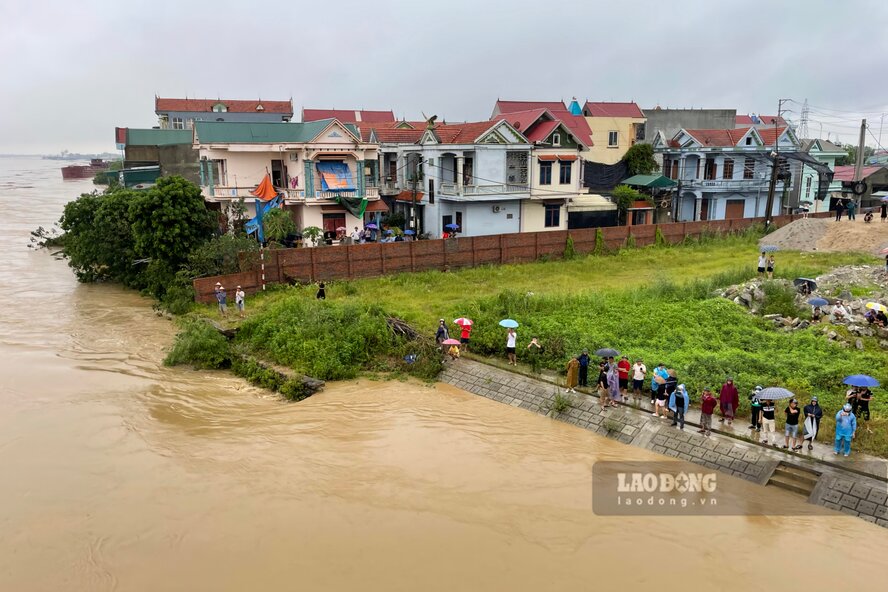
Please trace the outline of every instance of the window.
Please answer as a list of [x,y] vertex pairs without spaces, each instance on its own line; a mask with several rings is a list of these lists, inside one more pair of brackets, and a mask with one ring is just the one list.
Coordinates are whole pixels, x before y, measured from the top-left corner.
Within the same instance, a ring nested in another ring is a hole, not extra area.
[[560,146],[561,144],[560,134],[555,132],[552,136],[552,142],[553,146]]
[[507,151],[506,160],[506,174],[507,184],[522,186],[518,189],[526,188],[528,178],[528,153],[524,151]]
[[676,180],[678,179],[679,171],[679,160],[672,160],[671,163],[672,167],[671,174],[671,178]]
[[560,227],[560,219],[561,205],[546,205],[545,207],[545,219],[544,226],[547,228]]
[[715,180],[716,176],[716,163],[714,159],[707,158],[705,162],[704,171],[704,180]]
[[552,161],[539,161],[539,185],[550,185],[552,181]]
[[184,123],[182,118],[180,117],[174,117],[172,120],[172,128],[175,129],[184,129]]
[[221,103],[218,103],[214,105],[213,104],[212,111],[218,113],[224,112],[227,112],[227,108],[225,104]]
[[435,190],[434,179],[429,179],[429,204],[434,204],[435,202]]
[[745,140],[745,145],[750,146],[753,144],[753,140],[752,136],[747,136]]
[[811,190],[812,184],[812,177],[808,176],[806,180],[805,195],[805,197],[810,197]]
[[723,167],[723,179],[732,179],[734,174],[734,161],[731,159],[725,159]]
[[213,183],[219,186],[227,186],[227,161],[224,159],[215,159],[211,161],[212,165]]
[[608,136],[608,148],[614,148],[618,146],[618,131],[609,131]]
[[186,128],[189,129],[193,129],[193,125],[195,120],[191,118],[190,118],[186,120]]
[[744,168],[743,179],[749,180],[754,179],[755,165],[755,158],[746,158],[744,162]]
[[463,219],[462,212],[457,211],[456,213],[455,211],[455,222],[457,226],[458,226],[460,231],[463,231]]
[[663,161],[662,172],[663,170],[663,175],[667,177],[670,177],[670,173],[671,167],[670,160],[669,158],[664,156]]
[[564,184],[571,184],[572,162],[570,161],[560,161],[559,166],[559,183],[563,185]]

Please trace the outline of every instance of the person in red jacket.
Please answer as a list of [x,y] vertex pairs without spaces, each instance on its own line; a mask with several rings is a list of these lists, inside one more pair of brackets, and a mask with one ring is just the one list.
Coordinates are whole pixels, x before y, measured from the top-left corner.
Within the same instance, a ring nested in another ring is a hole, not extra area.
[[710,388],[704,388],[701,403],[701,429],[698,431],[708,437],[711,433],[712,417],[715,408],[719,401],[713,396]]
[[631,367],[628,357],[624,355],[617,364],[619,386],[622,398],[625,402],[626,398],[629,380],[629,374]]
[[732,425],[735,413],[739,406],[739,395],[731,377],[728,377],[726,381],[721,387],[719,399],[722,416],[718,421],[722,423],[726,421],[728,426]]

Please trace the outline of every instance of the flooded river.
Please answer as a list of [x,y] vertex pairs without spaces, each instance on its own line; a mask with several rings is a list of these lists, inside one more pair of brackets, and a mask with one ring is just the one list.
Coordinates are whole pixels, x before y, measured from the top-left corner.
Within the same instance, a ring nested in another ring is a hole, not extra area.
[[[598,459],[653,459],[657,455],[444,386],[359,381],[329,385],[324,392],[300,404],[288,404],[227,374],[163,368],[160,361],[175,332],[171,323],[155,316],[147,300],[116,287],[78,285],[64,262],[26,248],[30,229],[56,221],[66,200],[93,187],[90,182],[62,182],[58,162],[0,158],[0,284],[4,302],[0,331],[0,591],[133,590],[562,590],[609,589],[830,590],[872,589],[884,581],[888,531],[849,517],[603,517],[592,514],[591,465]],[[794,496],[723,477],[728,495],[784,507],[802,502]]]

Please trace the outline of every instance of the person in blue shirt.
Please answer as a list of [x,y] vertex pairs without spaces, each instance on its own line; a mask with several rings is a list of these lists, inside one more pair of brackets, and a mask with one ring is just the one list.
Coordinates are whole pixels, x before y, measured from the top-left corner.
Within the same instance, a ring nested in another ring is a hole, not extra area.
[[661,363],[653,370],[653,374],[651,382],[651,406],[655,404],[657,397],[658,389],[664,387],[660,383],[659,385],[656,379],[657,375],[661,377],[664,383],[668,378],[668,373],[665,364]]
[[214,294],[217,300],[220,312],[223,316],[227,316],[227,297],[226,292],[224,288],[221,283],[217,282],[215,285]]
[[677,386],[676,390],[670,395],[668,406],[673,413],[673,421],[672,426],[679,425],[680,430],[684,430],[685,418],[685,414],[689,406],[689,397],[684,384]]
[[856,417],[852,411],[852,404],[846,403],[841,411],[836,414],[835,443],[834,454],[838,455],[842,449],[845,457],[850,456],[851,446],[851,441],[855,435],[857,427],[857,422]]
[[591,359],[586,348],[578,358],[579,364],[579,386],[584,387],[588,387],[588,370]]

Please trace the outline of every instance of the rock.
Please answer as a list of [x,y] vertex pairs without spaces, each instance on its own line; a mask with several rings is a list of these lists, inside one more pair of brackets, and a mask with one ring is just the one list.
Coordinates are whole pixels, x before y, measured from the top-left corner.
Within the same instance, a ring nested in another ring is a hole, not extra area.
[[827,334],[828,339],[833,340],[835,340],[838,336],[836,332],[834,331],[829,331]]
[[778,314],[767,314],[769,315],[764,315],[763,318],[765,320],[773,320],[778,319],[782,316]]
[[842,340],[838,340],[837,342],[840,346],[844,348],[849,348],[851,344],[846,341]]
[[737,295],[738,291],[737,287],[733,286],[727,288],[724,293],[723,296],[726,298],[731,299],[735,296]]
[[855,347],[859,350],[864,350],[864,344],[862,339],[858,338],[855,342]]
[[740,305],[745,305],[745,303],[738,297],[733,298],[733,300],[734,303]]
[[880,347],[884,349],[888,349],[888,340],[883,340],[885,339],[879,341],[879,343]]
[[765,296],[764,292],[760,289],[759,288],[755,288],[752,293],[752,295],[753,299],[760,302],[764,301],[765,297]]
[[842,299],[843,300],[849,300],[852,298],[852,294],[848,290],[844,290],[839,294],[838,298]]
[[848,328],[849,332],[850,332],[855,335],[861,335],[861,327],[860,327],[856,325],[849,325]]
[[783,318],[782,320],[781,318],[781,323],[786,327],[791,327],[793,324],[793,320],[789,318]]
[[739,298],[743,304],[747,306],[753,301],[753,297],[751,293],[749,292],[744,292],[739,295]]
[[879,337],[888,338],[888,329],[879,327],[878,326],[875,330],[876,333]]
[[803,320],[799,322],[799,323],[796,327],[797,330],[800,330],[808,328],[810,326],[810,322],[806,320]]
[[801,320],[797,317],[795,318],[793,318],[791,322],[791,326],[795,327],[799,325],[800,321]]

